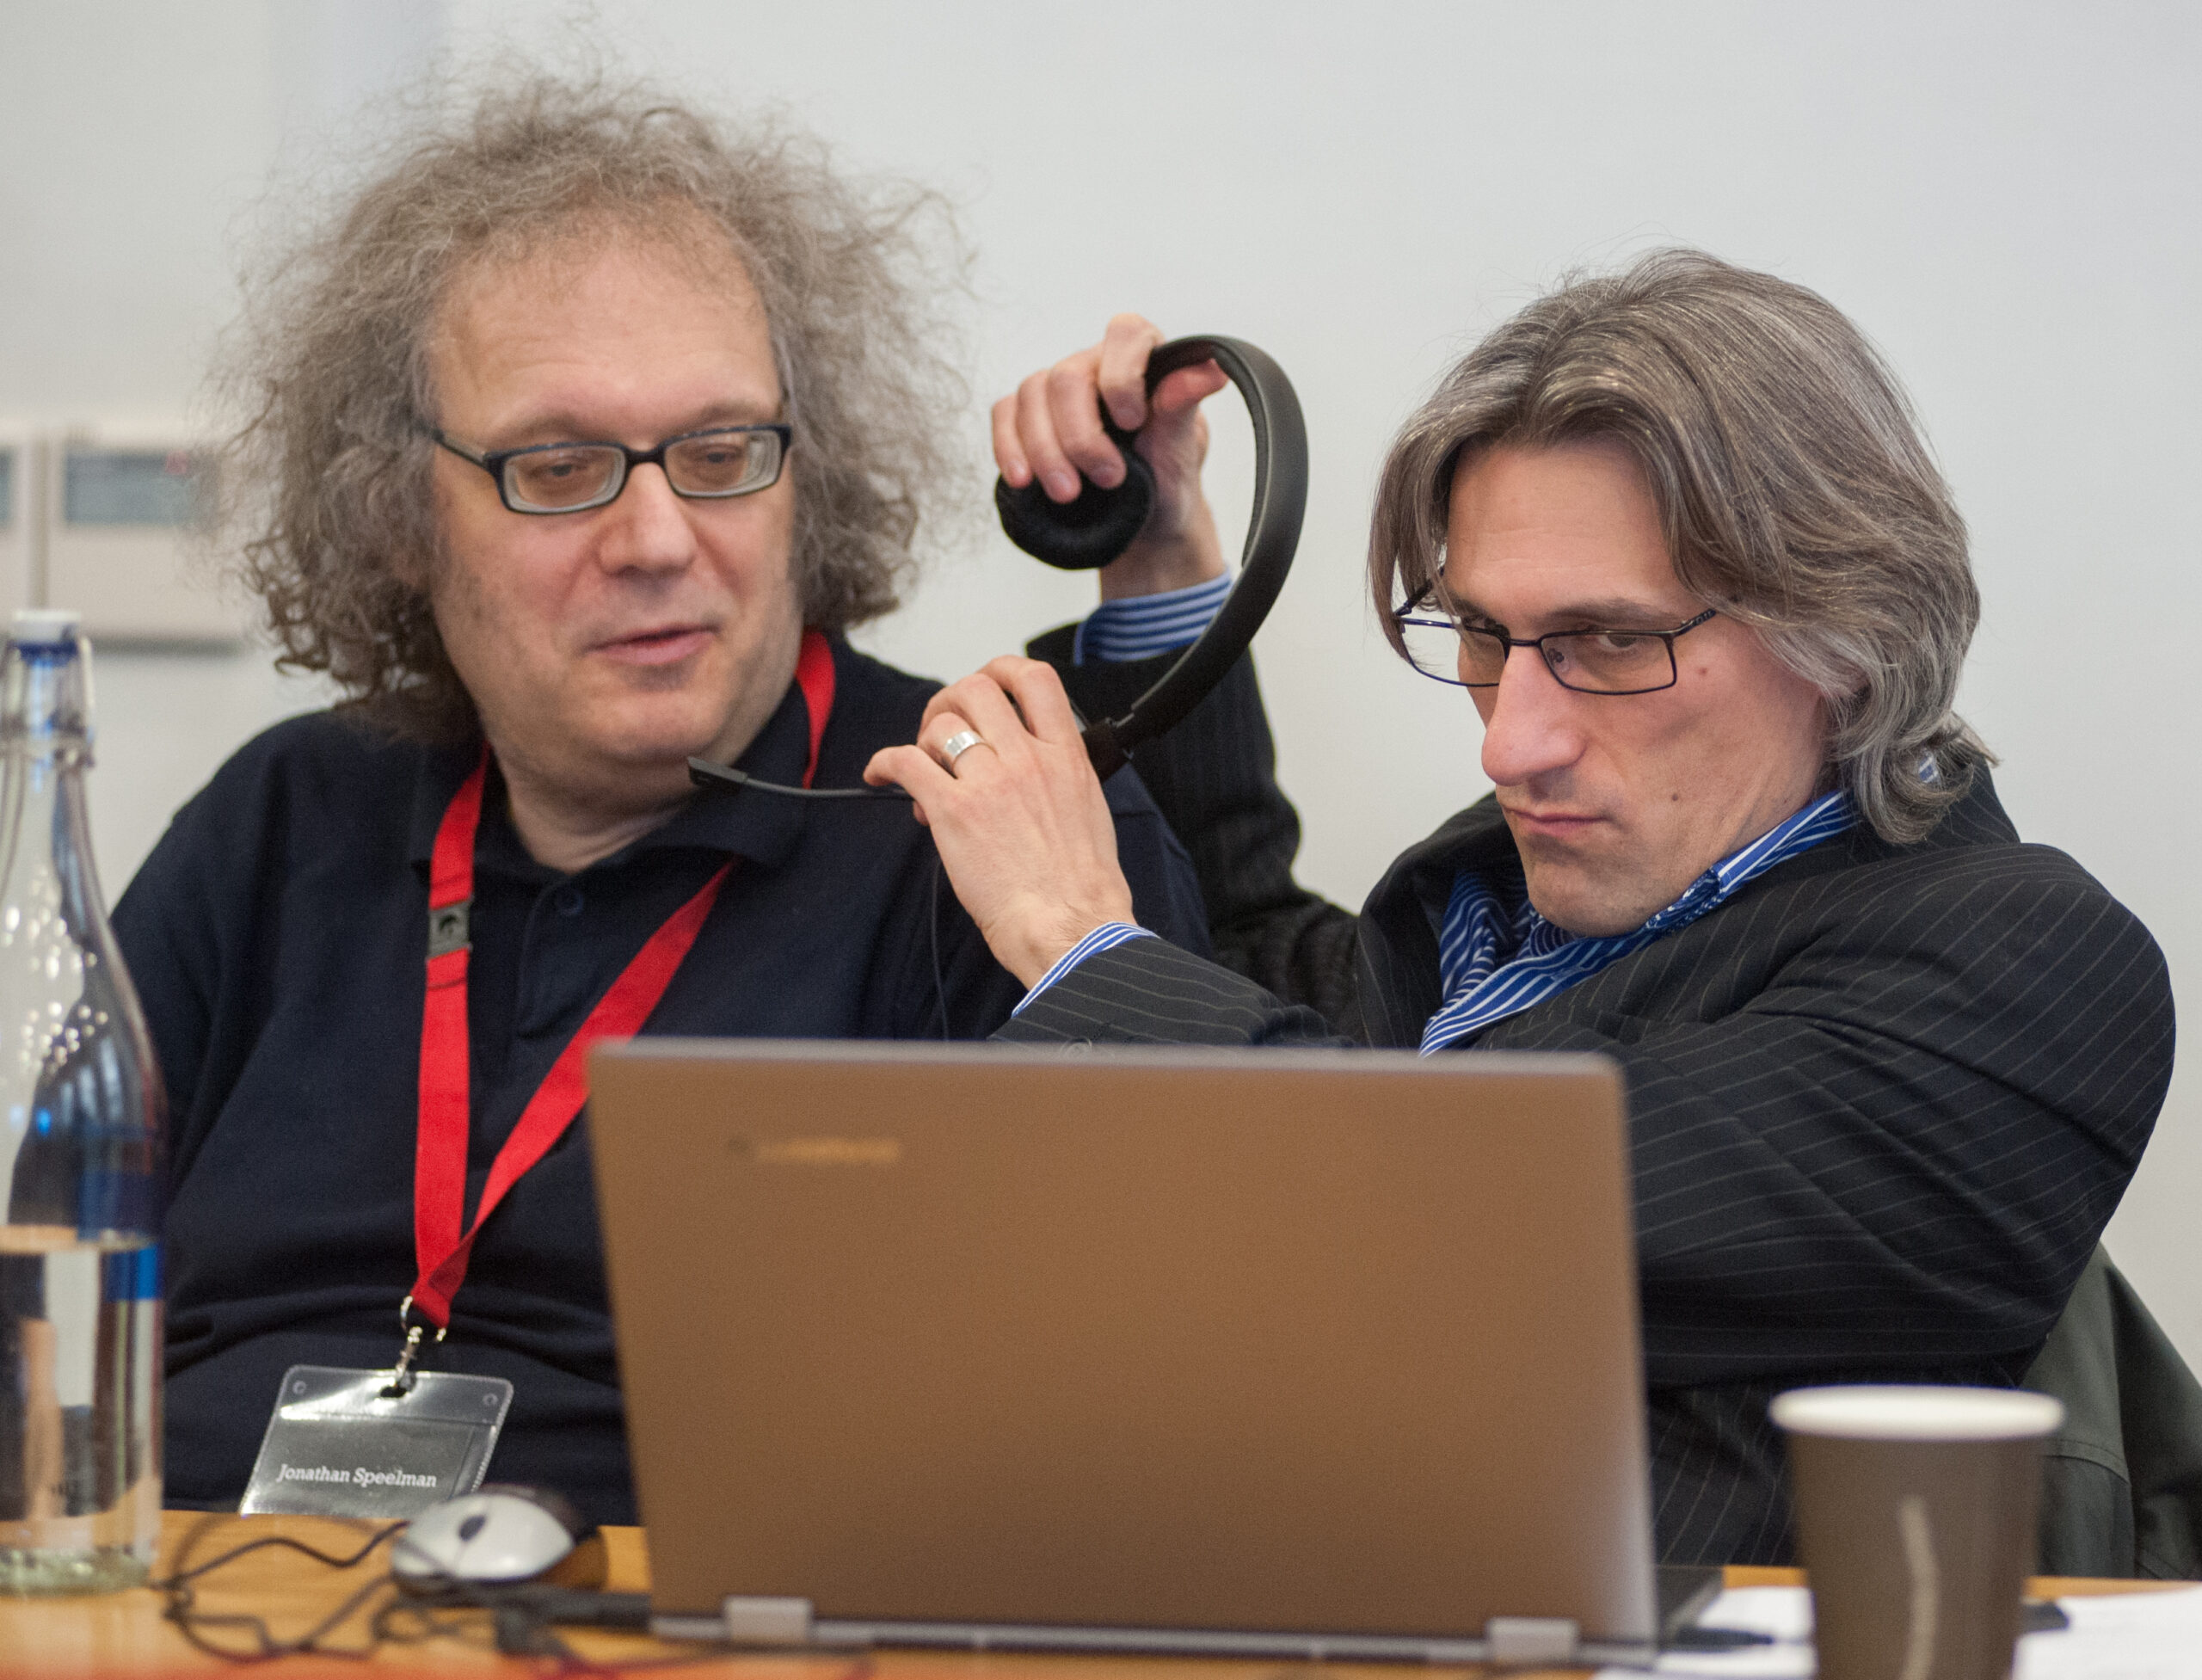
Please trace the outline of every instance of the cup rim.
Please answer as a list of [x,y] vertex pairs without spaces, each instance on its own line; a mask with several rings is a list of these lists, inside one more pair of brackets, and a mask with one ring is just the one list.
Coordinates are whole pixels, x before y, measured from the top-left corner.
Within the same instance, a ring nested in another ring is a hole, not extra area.
[[1774,1421],[1790,1433],[1849,1439],[1934,1442],[2039,1438],[2053,1433],[2064,1421],[2064,1407],[2055,1398],[2026,1390],[1930,1385],[1825,1385],[1787,1391],[1774,1398],[1769,1410]]

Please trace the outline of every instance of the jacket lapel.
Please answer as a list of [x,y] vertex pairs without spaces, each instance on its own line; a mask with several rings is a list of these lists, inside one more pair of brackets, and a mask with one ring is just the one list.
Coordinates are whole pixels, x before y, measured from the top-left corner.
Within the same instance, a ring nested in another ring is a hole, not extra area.
[[[1485,796],[1402,854],[1372,890],[1359,922],[1359,977],[1363,1028],[1370,1043],[1385,1048],[1418,1045],[1424,1025],[1442,1004],[1437,934],[1458,872],[1518,863],[1518,853],[1494,796]],[[1778,890],[1781,885],[1869,864],[1968,846],[2016,844],[2019,838],[1984,770],[1967,793],[1927,837],[1911,846],[1895,846],[1861,826],[1791,858],[1740,889],[1738,898]],[[1524,1023],[1567,1014],[1572,999],[1608,975],[1621,981],[1636,963],[1664,959],[1661,939],[1511,1020]],[[1691,926],[1709,938],[1728,904]]]

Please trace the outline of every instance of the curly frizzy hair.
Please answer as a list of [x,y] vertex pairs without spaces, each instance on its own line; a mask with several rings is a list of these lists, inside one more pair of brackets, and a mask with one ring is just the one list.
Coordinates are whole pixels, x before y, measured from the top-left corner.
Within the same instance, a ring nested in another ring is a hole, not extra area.
[[794,438],[792,562],[806,624],[840,630],[889,612],[913,576],[914,532],[952,502],[965,384],[938,346],[955,337],[942,304],[961,280],[963,251],[944,201],[907,182],[857,184],[834,171],[820,141],[775,120],[737,129],[642,88],[536,76],[484,93],[464,112],[414,128],[371,179],[247,282],[247,307],[216,372],[215,391],[245,417],[223,452],[224,526],[242,532],[237,567],[261,604],[284,668],[325,673],[353,703],[397,734],[446,739],[473,728],[473,705],[446,657],[423,588],[440,559],[426,425],[436,418],[430,347],[454,282],[549,252],[612,237],[655,237],[720,274],[729,249],[762,300]]
[[1626,446],[1645,475],[1678,579],[1695,596],[1755,630],[1775,658],[1820,692],[1830,722],[1827,769],[1875,833],[1896,844],[1923,839],[1993,756],[1952,708],[1980,606],[1964,525],[1898,383],[1864,335],[1825,299],[1803,287],[1685,249],[1653,252],[1617,274],[1571,277],[1497,329],[1452,369],[1397,436],[1380,476],[1368,569],[1380,619],[1395,649],[1405,650],[1388,607],[1437,582],[1444,560],[1453,474],[1470,452],[1500,446],[1544,446],[1601,438]]

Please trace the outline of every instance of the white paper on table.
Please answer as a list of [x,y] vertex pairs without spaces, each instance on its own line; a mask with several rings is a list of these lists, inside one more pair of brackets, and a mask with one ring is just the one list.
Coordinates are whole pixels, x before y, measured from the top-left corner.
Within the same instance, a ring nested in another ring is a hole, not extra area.
[[2021,1640],[2014,1680],[2202,1680],[2202,1588],[2171,1591],[2139,1592],[2067,1598],[2058,1601],[2072,1624],[2067,1631],[2028,1635]]
[[[2067,1598],[2059,1601],[2071,1624],[2068,1629],[2028,1634],[2020,1640],[2013,1680],[2202,1680],[2202,1587],[2190,1590]],[[1677,1652],[1661,1656],[1651,1673],[1714,1680],[1805,1680],[1815,1672],[1810,1592],[1802,1587],[1758,1587],[1724,1591],[1698,1618],[1698,1625],[1766,1633],[1778,1642],[1721,1652]],[[1631,1680],[1645,1671],[1614,1668],[1600,1671],[1600,1680]]]

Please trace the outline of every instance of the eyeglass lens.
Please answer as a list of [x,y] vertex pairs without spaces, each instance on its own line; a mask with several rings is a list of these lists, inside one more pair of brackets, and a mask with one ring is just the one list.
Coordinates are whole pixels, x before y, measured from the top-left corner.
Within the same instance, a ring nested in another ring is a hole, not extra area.
[[[1664,636],[1614,631],[1590,631],[1543,637],[1541,649],[1549,669],[1562,686],[1582,692],[1618,693],[1647,691],[1671,685],[1675,676],[1671,651]],[[1442,680],[1472,686],[1494,686],[1499,681],[1510,650],[1498,635],[1445,624],[1408,621],[1400,625],[1410,660],[1421,672]]]
[[[624,484],[627,458],[618,448],[600,445],[579,445],[522,451],[503,463],[503,487],[508,501],[531,510],[569,512],[610,501]],[[671,488],[686,497],[722,497],[738,495],[771,484],[778,476],[781,455],[781,439],[774,431],[727,431],[701,434],[668,445],[662,463]]]

